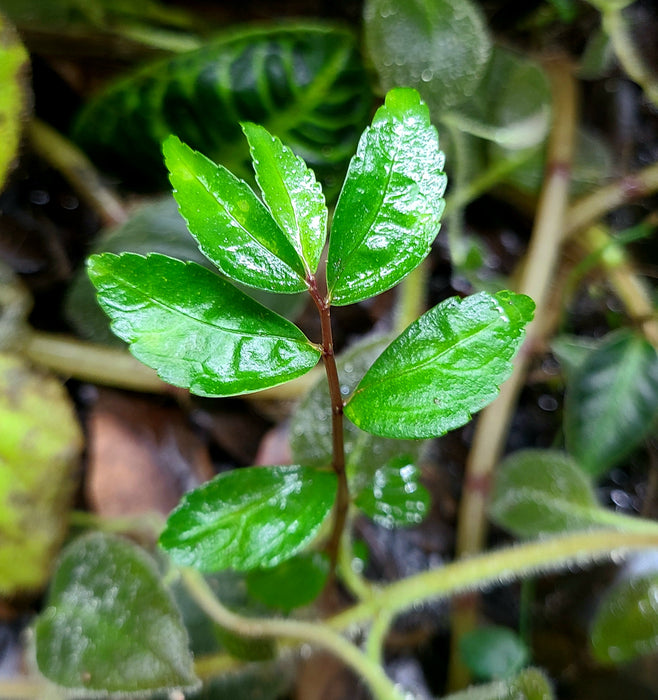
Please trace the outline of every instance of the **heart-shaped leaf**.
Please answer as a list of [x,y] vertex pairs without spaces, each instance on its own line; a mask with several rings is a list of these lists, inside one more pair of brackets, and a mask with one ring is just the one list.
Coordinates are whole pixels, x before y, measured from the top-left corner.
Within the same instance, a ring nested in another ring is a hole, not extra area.
[[444,204],[442,197],[446,186],[446,177],[442,171],[444,158],[439,150],[438,135],[430,122],[428,109],[414,89],[400,88],[388,92],[384,105],[376,113],[371,126],[364,131],[356,154],[352,160],[335,210],[329,243],[327,270],[328,296],[334,305],[343,305],[357,302],[389,289],[400,281],[426,257],[439,230]]
[[270,212],[304,263],[307,275],[315,275],[327,234],[327,210],[322,190],[313,173],[300,158],[262,127],[251,123],[242,124],[249,143],[257,181]]
[[650,433],[658,415],[658,354],[653,346],[640,335],[629,331],[621,330],[607,336],[568,377],[564,421],[567,448],[586,472],[594,476],[600,476],[631,452]]
[[180,212],[204,255],[216,265],[219,270],[232,279],[267,291],[290,293],[304,291],[307,287],[302,259],[263,203],[245,182],[237,178],[222,166],[214,163],[182,142],[176,136],[171,136],[163,143],[163,152]]
[[292,557],[313,540],[330,512],[336,495],[337,483],[334,473],[301,466],[243,468],[224,473],[186,495],[170,516],[159,542],[178,565],[192,567],[205,571],[217,571],[229,568],[242,571],[263,567],[272,567]]
[[87,697],[149,697],[156,692],[191,691],[198,687],[188,643],[188,637],[179,612],[160,579],[154,563],[143,550],[125,540],[99,533],[94,533],[74,541],[64,552],[52,582],[47,606],[36,622],[36,657],[39,670],[51,681],[77,695]]
[[97,290],[99,302],[111,319],[114,332],[130,344],[131,352],[140,360],[157,371],[162,379],[175,385],[189,388],[192,393],[204,396],[226,396],[251,392],[282,383],[307,372],[317,363],[321,353],[293,324],[265,308],[204,267],[155,254],[144,257],[129,252],[118,256],[107,253],[92,256],[89,261],[89,275]]
[[657,652],[658,645],[658,573],[652,573],[618,583],[605,597],[596,613],[591,632],[591,647],[595,658],[601,663],[612,664],[627,662],[641,655]]
[[469,421],[472,413],[481,409],[496,397],[499,385],[512,373],[511,360],[524,337],[525,327],[532,319],[534,304],[529,297],[506,291],[492,295],[482,292],[463,299],[452,297],[439,304],[415,321],[383,352],[363,378],[345,408],[345,415],[359,427],[376,435],[403,438],[428,438],[440,435]]
[[384,88],[389,89],[399,85],[413,86],[419,90],[430,107],[433,117],[438,118],[447,109],[473,96],[486,68],[491,50],[491,39],[488,33],[485,19],[479,6],[470,0],[407,0],[403,4],[388,0],[368,0],[364,8],[365,36],[369,52]]

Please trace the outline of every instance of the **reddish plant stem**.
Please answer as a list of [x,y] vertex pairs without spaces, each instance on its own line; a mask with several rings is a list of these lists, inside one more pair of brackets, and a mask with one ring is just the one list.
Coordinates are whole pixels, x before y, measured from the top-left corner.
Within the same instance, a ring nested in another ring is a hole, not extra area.
[[343,414],[344,407],[334,353],[330,311],[330,305],[318,289],[316,279],[311,276],[308,280],[310,294],[318,310],[320,318],[322,339],[321,343],[323,360],[327,377],[331,404],[332,436],[332,467],[338,481],[337,494],[334,509],[334,517],[332,530],[327,549],[331,562],[333,572],[336,566],[343,531],[345,527],[349,505],[349,493],[345,465]]

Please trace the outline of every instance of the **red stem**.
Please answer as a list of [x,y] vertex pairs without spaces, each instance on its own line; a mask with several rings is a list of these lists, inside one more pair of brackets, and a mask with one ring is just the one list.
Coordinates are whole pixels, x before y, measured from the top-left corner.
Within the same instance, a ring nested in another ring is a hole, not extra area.
[[330,311],[330,305],[319,291],[315,277],[310,277],[308,281],[310,294],[317,308],[320,317],[322,338],[321,344],[323,360],[327,377],[331,404],[332,434],[332,467],[338,481],[338,486],[334,512],[334,518],[332,531],[327,549],[332,565],[332,571],[335,570],[342,535],[346,522],[349,505],[349,493],[345,465],[343,414],[344,407],[334,353]]

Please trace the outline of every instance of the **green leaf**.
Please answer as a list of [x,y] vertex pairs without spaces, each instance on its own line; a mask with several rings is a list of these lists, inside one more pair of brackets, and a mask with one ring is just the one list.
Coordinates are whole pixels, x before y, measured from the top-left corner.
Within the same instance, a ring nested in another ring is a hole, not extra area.
[[29,99],[28,95],[29,63],[28,54],[13,27],[0,12],[0,87],[0,157],[0,192],[4,187],[7,176],[14,164],[17,155],[20,139],[22,121],[25,117],[28,110]]
[[482,11],[477,4],[468,0],[408,0],[402,4],[388,0],[367,0],[364,10],[366,44],[384,89],[405,85],[417,88],[429,106],[434,118],[438,119],[445,110],[472,97],[485,71],[491,50],[491,42]]
[[[442,114],[441,121],[475,136],[494,142],[510,151],[537,146],[547,135],[551,114],[551,96],[549,80],[541,66],[517,53],[500,47],[495,47],[486,72],[476,94],[473,98],[456,108]],[[508,153],[508,157],[513,157],[513,153]]]
[[520,537],[533,537],[541,534],[588,528],[606,523],[605,512],[596,499],[591,482],[570,456],[558,450],[527,449],[513,453],[498,466],[489,508],[489,512],[494,522]]
[[469,670],[477,679],[484,680],[505,679],[515,675],[526,665],[529,659],[529,651],[517,634],[508,628],[492,625],[474,629],[462,637],[459,644],[460,655],[464,663]]
[[67,530],[67,512],[72,506],[83,439],[72,402],[58,380],[32,368],[18,356],[0,353],[0,496],[0,596],[12,596],[41,591],[49,579],[53,562]]
[[277,138],[268,133],[263,127],[246,122],[242,126],[249,143],[257,180],[265,202],[282,231],[286,233],[291,244],[304,263],[306,275],[315,275],[327,235],[327,209],[320,185],[316,182],[314,173],[306,165],[302,159],[298,157]]
[[633,332],[623,330],[609,334],[568,378],[565,405],[564,425],[567,449],[589,475],[598,477],[617,464],[643,441],[650,433],[658,416],[658,352],[641,336]]
[[426,257],[439,230],[444,204],[442,197],[446,186],[446,177],[442,171],[444,158],[438,147],[438,135],[429,120],[429,112],[414,89],[400,88],[388,92],[384,105],[376,113],[371,126],[365,130],[350,166],[334,215],[328,251],[327,280],[330,301],[336,305],[344,305],[366,299],[395,285]]
[[[115,253],[130,252],[140,254],[158,253],[182,260],[195,262],[216,272],[215,267],[200,251],[178,211],[177,203],[171,194],[153,200],[133,210],[129,218],[124,224],[101,232],[91,252],[96,253]],[[76,273],[67,291],[65,306],[66,319],[80,336],[99,343],[121,345],[121,341],[111,332],[108,318],[97,302],[94,288],[83,265]],[[271,293],[236,283],[239,289],[273,311],[291,320],[297,316],[309,297],[304,293],[291,295]]]
[[287,612],[310,603],[321,593],[326,583],[329,572],[329,563],[326,556],[317,552],[300,554],[272,568],[264,569],[256,569],[249,571],[246,577],[247,590],[254,599],[272,608]]
[[333,507],[336,491],[336,479],[333,473],[302,466],[250,467],[224,473],[186,495],[170,516],[159,543],[179,566],[189,566],[205,571],[217,571],[228,568],[244,571],[260,567],[272,567],[292,557],[313,540]]
[[328,191],[336,194],[372,108],[372,93],[353,32],[327,22],[298,21],[285,23],[232,27],[198,49],[149,64],[106,87],[87,104],[77,120],[74,135],[87,154],[99,164],[122,175],[140,189],[167,186],[166,172],[161,161],[161,142],[171,133],[241,176],[249,178],[248,149],[239,127],[240,120],[258,123],[277,136],[310,166]]
[[194,151],[173,135],[163,143],[163,152],[180,212],[204,255],[216,265],[218,269],[230,278],[248,285],[274,292],[290,293],[304,291],[307,287],[304,268],[301,259],[266,207],[246,183],[238,179],[222,166],[214,163],[200,153]]
[[380,525],[387,528],[410,526],[416,525],[422,521],[429,511],[430,499],[429,494],[420,481],[420,473],[416,465],[408,459],[400,457],[384,465],[377,470],[369,487],[363,488],[355,500],[356,506]]
[[512,372],[511,360],[523,340],[526,326],[532,318],[534,304],[530,298],[506,290],[493,295],[482,292],[462,300],[454,296],[436,306],[410,325],[381,355],[366,374],[345,407],[345,415],[359,427],[377,435],[404,438],[426,438],[435,437],[467,423],[473,412],[481,409],[496,397],[500,385]]
[[[290,442],[294,462],[321,467],[332,463],[332,428],[331,405],[326,376],[323,376],[298,405],[292,419],[290,431]],[[356,497],[364,490],[373,490],[376,472],[379,468],[397,458],[403,458],[418,461],[424,443],[420,441],[388,439],[376,436],[361,430],[349,421],[344,421],[344,438],[347,472],[351,494]],[[353,391],[367,370],[390,342],[391,336],[374,335],[365,337],[337,356],[336,361],[341,387],[341,393],[346,397]]]
[[516,677],[510,680],[500,680],[473,686],[459,692],[444,696],[444,700],[554,700],[555,696],[552,690],[550,682],[543,672],[535,668],[525,668]]
[[130,345],[131,352],[140,360],[157,371],[162,379],[175,385],[189,388],[192,393],[204,396],[226,396],[245,393],[282,383],[307,372],[317,363],[321,352],[294,325],[262,306],[210,271],[194,263],[185,263],[157,254],[144,257],[129,253],[118,255],[106,254],[92,256],[89,261],[89,275],[97,289],[99,302],[112,320],[113,331]]
[[596,613],[591,632],[591,646],[593,654],[597,661],[604,664],[618,664],[632,660],[644,654],[658,651],[658,573],[653,573],[623,581],[610,590],[601,603]]
[[52,582],[47,606],[36,622],[36,657],[39,670],[52,682],[84,697],[148,697],[156,691],[191,691],[199,687],[189,650],[187,633],[171,597],[161,581],[153,561],[143,550],[125,540],[95,532],[76,540],[64,552]]

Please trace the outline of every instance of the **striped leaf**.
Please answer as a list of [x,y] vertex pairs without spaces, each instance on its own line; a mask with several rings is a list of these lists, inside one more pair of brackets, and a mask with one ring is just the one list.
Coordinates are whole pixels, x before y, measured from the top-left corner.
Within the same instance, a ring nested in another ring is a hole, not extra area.
[[250,176],[248,148],[238,122],[255,121],[282,140],[314,170],[329,193],[336,193],[369,115],[372,97],[352,33],[325,24],[297,23],[274,27],[247,27],[225,33],[201,48],[147,66],[113,84],[91,100],[79,116],[73,133],[77,141],[100,166],[114,171],[139,188],[166,188],[166,175],[159,144],[172,132],[187,144],[241,176]]

